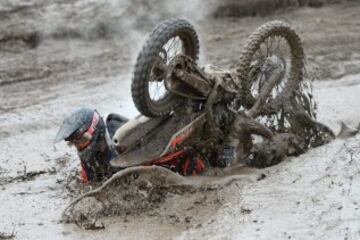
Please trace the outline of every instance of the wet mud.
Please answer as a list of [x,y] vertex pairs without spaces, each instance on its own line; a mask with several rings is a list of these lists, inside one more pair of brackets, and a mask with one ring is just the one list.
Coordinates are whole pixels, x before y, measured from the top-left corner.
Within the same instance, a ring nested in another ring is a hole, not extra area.
[[[279,19],[289,22],[303,39],[308,69],[315,73],[314,94],[318,101],[318,120],[330,126],[338,134],[342,120],[355,131],[359,123],[360,115],[356,110],[360,83],[359,14],[360,5],[355,1],[316,8],[305,6],[299,9],[283,9],[262,17],[207,17],[214,12],[214,6],[209,6],[204,11],[196,12],[197,2],[193,5],[195,10],[183,6],[161,5],[166,11],[159,15],[154,5],[134,9],[126,3],[99,4],[95,1],[3,1],[0,5],[0,140],[0,237],[19,239],[42,239],[56,236],[60,239],[132,238],[165,239],[238,238],[255,239],[342,238],[357,239],[359,235],[359,197],[358,186],[359,136],[350,130],[345,132],[346,138],[338,139],[298,157],[291,157],[271,168],[259,169],[242,167],[216,172],[211,176],[187,179],[184,185],[159,184],[156,179],[147,182],[140,175],[135,180],[133,175],[115,182],[111,187],[104,189],[103,194],[114,204],[91,197],[76,206],[71,219],[62,217],[63,210],[75,199],[99,186],[81,185],[78,172],[79,162],[75,151],[64,144],[53,146],[52,141],[64,116],[75,108],[82,106],[95,107],[102,115],[113,111],[131,118],[137,114],[130,97],[130,85],[132,66],[141,45],[151,29],[158,21],[181,13],[193,22],[201,37],[200,64],[211,63],[228,67],[235,66],[246,37],[260,25],[270,20]],[[131,18],[134,12],[138,14],[135,19]]]

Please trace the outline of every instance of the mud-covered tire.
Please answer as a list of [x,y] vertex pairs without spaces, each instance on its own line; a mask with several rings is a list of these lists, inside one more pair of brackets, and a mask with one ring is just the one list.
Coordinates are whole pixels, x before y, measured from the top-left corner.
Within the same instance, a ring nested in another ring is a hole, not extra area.
[[262,43],[268,38],[278,36],[285,39],[290,49],[291,55],[291,65],[289,81],[285,85],[285,87],[281,96],[282,100],[290,98],[297,89],[303,77],[304,57],[304,52],[300,38],[296,32],[287,23],[280,21],[271,21],[263,25],[250,35],[241,53],[239,61],[239,66],[236,71],[238,79],[237,83],[241,90],[241,94],[247,108],[251,108],[253,106],[245,103],[253,103],[255,98],[250,91],[253,83],[249,76],[251,62],[255,53]]
[[199,42],[197,34],[193,26],[187,21],[183,19],[170,19],[159,24],[151,34],[145,43],[137,58],[134,71],[131,87],[132,97],[135,105],[139,112],[144,115],[150,117],[159,117],[168,114],[176,106],[179,101],[179,97],[169,91],[167,94],[159,103],[154,103],[149,95],[149,80],[153,65],[156,57],[159,53],[164,45],[172,38],[178,36],[183,41],[185,54],[190,57],[195,61],[198,59],[199,49]]

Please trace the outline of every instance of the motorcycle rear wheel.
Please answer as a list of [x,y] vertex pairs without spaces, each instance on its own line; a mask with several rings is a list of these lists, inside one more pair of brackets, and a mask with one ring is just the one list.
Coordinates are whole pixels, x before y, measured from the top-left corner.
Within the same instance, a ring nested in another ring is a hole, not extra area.
[[[168,114],[176,107],[179,102],[180,97],[167,90],[164,82],[166,75],[166,68],[173,57],[179,53],[184,54],[196,61],[199,53],[199,40],[196,32],[193,26],[187,20],[174,18],[163,22],[158,25],[151,34],[145,43],[137,58],[134,71],[131,88],[132,96],[135,105],[140,113],[148,117],[160,117]],[[180,41],[181,52],[176,52],[179,50],[170,48],[178,43],[175,41]],[[157,95],[156,91],[163,92],[158,99],[152,98],[151,94]],[[150,89],[154,83],[155,89]],[[175,55],[170,57],[170,52]]]

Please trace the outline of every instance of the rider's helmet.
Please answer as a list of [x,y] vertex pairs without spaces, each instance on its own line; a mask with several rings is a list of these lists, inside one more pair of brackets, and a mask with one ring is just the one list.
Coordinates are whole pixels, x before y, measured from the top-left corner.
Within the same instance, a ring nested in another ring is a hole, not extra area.
[[114,157],[115,151],[113,151],[110,138],[108,134],[106,126],[103,120],[97,111],[89,108],[80,108],[65,118],[58,132],[54,141],[55,143],[64,140],[75,146],[81,161],[82,171],[82,178],[84,182],[93,181],[99,181],[110,176],[114,171],[108,162]]

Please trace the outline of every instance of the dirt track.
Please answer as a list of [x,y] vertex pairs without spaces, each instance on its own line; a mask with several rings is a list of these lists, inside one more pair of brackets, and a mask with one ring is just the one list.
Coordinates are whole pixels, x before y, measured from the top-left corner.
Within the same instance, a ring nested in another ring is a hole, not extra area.
[[[120,236],[125,239],[146,237],[156,239],[160,237],[170,238],[181,235],[183,239],[216,238],[227,237],[232,238],[295,239],[337,239],[341,238],[356,239],[360,236],[360,214],[357,204],[360,199],[358,188],[359,136],[346,140],[337,140],[329,145],[313,150],[297,159],[290,159],[277,166],[265,170],[243,169],[243,180],[224,188],[208,193],[203,201],[204,194],[188,196],[170,198],[161,208],[142,214],[103,219],[105,230],[87,231],[60,222],[61,211],[69,201],[69,190],[65,188],[69,176],[78,164],[75,152],[63,144],[53,146],[52,140],[64,115],[77,107],[86,106],[97,108],[101,113],[116,112],[131,117],[137,114],[131,102],[129,87],[133,62],[141,44],[148,33],[150,26],[139,26],[136,31],[128,32],[119,31],[104,38],[95,37],[103,28],[96,24],[83,31],[78,31],[80,24],[76,15],[69,15],[71,29],[62,29],[67,14],[47,18],[46,27],[39,28],[42,21],[30,6],[4,17],[1,32],[6,33],[21,26],[32,32],[42,30],[38,42],[27,37],[8,41],[0,41],[0,190],[0,232],[10,233],[15,230],[17,239],[35,239],[52,238],[55,234],[59,239],[98,238],[116,239]],[[353,2],[340,5],[332,5],[317,9],[303,8],[296,10],[283,10],[263,18],[206,19],[197,15],[193,20],[201,39],[201,62],[229,66],[236,64],[237,56],[246,37],[261,24],[271,19],[281,19],[290,23],[303,38],[310,70],[317,69],[319,81],[315,83],[315,93],[319,101],[319,119],[338,131],[338,121],[343,120],[354,127],[360,120],[360,114],[355,110],[359,102],[357,95],[360,90],[360,3]],[[12,181],[13,177],[40,171],[47,172],[38,176]],[[44,4],[41,8],[51,16],[53,6]],[[82,9],[84,14],[91,19],[92,7]],[[18,14],[24,14],[25,19],[33,19],[23,24]],[[261,181],[255,181],[262,172],[268,177]],[[163,15],[159,19],[174,15],[171,11]],[[65,4],[61,8],[64,12],[72,7]],[[110,30],[117,29],[110,20]],[[191,209],[194,202],[204,202]],[[148,25],[159,18],[152,18]],[[120,12],[116,19],[122,19]],[[101,19],[101,14],[94,19]]]

